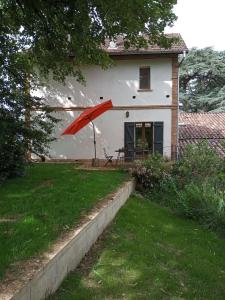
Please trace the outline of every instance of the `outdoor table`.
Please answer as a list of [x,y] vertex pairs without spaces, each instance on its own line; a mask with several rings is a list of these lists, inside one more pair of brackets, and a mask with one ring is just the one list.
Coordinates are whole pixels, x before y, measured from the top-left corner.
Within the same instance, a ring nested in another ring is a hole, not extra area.
[[[129,153],[133,153],[133,157],[134,159],[139,157],[140,158],[144,159],[146,157],[151,153],[152,153],[152,150],[150,149],[137,148],[133,148],[133,149],[129,151]],[[123,159],[125,156],[126,149],[124,148],[119,149],[114,151],[117,153],[116,165],[121,158],[121,153],[123,153],[124,154]]]
[[124,148],[120,148],[120,149],[114,151],[117,153],[116,165],[121,158],[120,155],[122,154],[120,153],[125,153],[125,149]]

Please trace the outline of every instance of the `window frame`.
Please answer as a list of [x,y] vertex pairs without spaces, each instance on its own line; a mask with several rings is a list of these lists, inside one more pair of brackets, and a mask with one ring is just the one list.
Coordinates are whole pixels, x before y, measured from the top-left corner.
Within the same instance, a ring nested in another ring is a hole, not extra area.
[[[139,69],[139,87],[138,91],[140,92],[147,91],[152,91],[151,86],[151,67],[149,66],[140,66]],[[144,88],[141,88],[141,70],[144,69],[148,69],[149,71],[148,77],[149,77],[148,87]]]

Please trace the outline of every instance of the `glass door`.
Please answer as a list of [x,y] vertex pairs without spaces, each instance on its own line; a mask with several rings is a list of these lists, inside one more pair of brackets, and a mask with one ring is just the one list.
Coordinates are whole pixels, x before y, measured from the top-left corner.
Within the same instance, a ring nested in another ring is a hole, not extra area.
[[139,123],[135,123],[135,156],[137,159],[140,158],[145,158],[150,154],[152,153],[153,149],[153,123],[149,122],[141,122]]

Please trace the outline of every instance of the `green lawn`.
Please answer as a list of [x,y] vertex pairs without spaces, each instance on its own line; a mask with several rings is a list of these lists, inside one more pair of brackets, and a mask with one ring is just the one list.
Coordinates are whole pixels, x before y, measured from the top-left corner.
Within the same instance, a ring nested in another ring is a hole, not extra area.
[[133,196],[118,214],[115,221],[103,238],[92,251],[91,258],[82,264],[78,270],[69,275],[57,293],[51,299],[69,300],[78,299],[123,299],[136,300],[151,299],[155,300],[168,299],[172,300],[191,299],[218,299],[225,300],[225,241],[191,221],[184,220],[175,216],[168,210],[146,200]]
[[86,171],[76,170],[73,164],[38,164],[29,166],[26,177],[10,180],[0,187],[0,277],[2,277],[7,267],[14,262],[28,258],[39,253],[48,248],[49,244],[59,236],[61,232],[70,228],[79,222],[80,218],[86,214],[98,201],[117,188],[127,177],[126,173],[118,171]]

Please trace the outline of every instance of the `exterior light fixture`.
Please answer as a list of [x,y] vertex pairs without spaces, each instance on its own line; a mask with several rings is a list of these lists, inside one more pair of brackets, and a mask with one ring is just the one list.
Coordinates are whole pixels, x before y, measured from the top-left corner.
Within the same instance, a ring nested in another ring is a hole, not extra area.
[[126,118],[129,118],[129,111],[126,111]]

